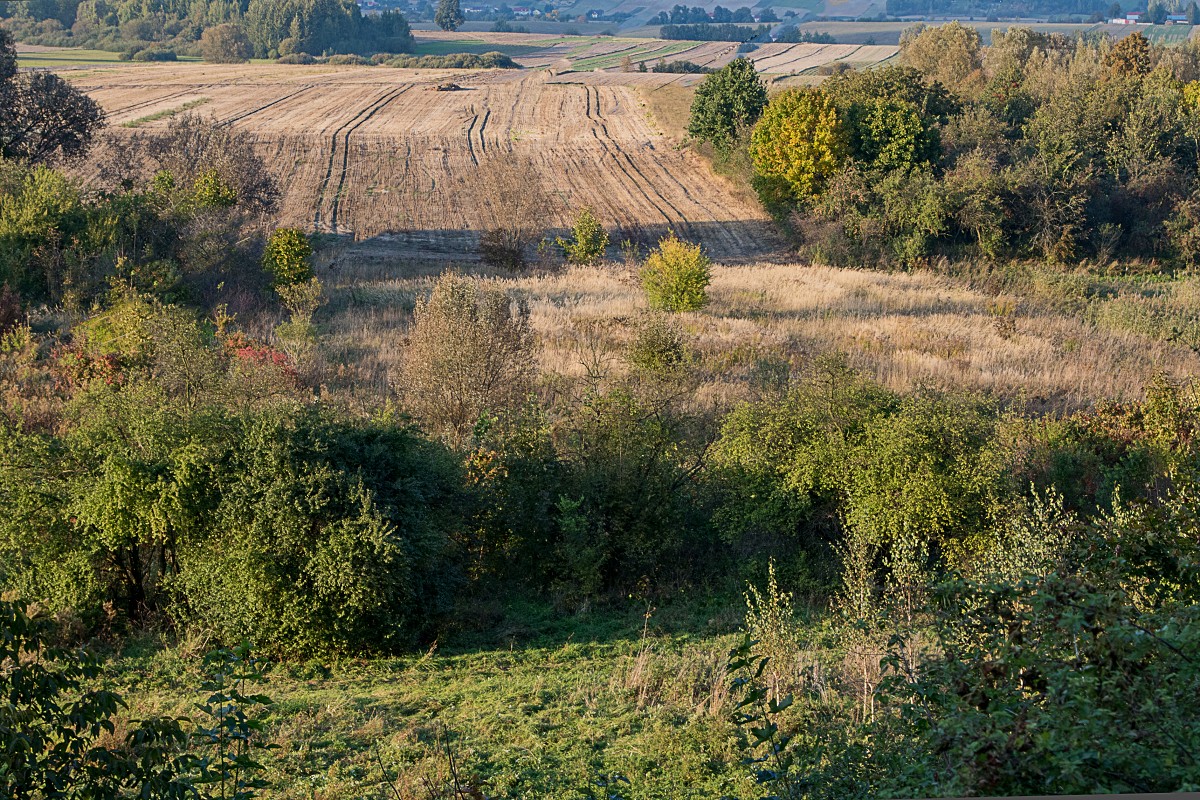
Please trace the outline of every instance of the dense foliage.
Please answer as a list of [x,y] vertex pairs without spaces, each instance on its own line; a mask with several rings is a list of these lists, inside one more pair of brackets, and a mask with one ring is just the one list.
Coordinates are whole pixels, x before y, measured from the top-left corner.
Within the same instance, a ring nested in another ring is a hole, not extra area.
[[767,92],[752,63],[744,58],[738,58],[711,74],[697,87],[689,118],[688,134],[693,140],[710,142],[719,150],[726,150],[758,120],[767,104]]
[[[405,52],[411,49],[412,39],[406,18],[396,10],[365,16],[353,0],[252,0],[235,3],[213,0],[194,2],[168,0],[150,7],[135,1],[73,0],[66,2],[5,3],[0,15],[21,40],[59,46],[83,46],[122,52],[136,59],[143,51],[151,57],[156,53],[184,53],[244,57],[244,44],[248,42],[255,57],[273,57],[290,54]],[[217,40],[202,41],[208,29],[217,29]]]
[[1116,258],[1139,261],[1149,269],[1187,267],[1197,261],[1193,233],[1200,109],[1195,103],[1200,51],[1190,46],[1169,49],[1152,45],[1137,32],[1119,41],[1079,40],[1017,28],[997,33],[985,51],[974,29],[949,25],[906,32],[899,66],[836,75],[819,88],[783,92],[771,103],[754,133],[750,148],[761,198],[779,217],[789,219],[812,257],[836,264],[912,266],[942,256],[952,259],[1036,258],[1056,263],[1109,262]]

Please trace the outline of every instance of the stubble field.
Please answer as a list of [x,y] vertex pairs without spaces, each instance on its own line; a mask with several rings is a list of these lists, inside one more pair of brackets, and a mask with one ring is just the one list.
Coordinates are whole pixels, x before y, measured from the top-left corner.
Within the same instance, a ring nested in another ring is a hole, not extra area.
[[[470,258],[486,215],[472,181],[476,166],[489,159],[528,158],[536,166],[528,181],[540,183],[555,199],[544,226],[549,230],[564,227],[576,209],[590,204],[616,237],[651,242],[669,230],[702,242],[717,259],[759,258],[777,248],[767,216],[752,203],[732,196],[702,160],[659,130],[633,86],[556,83],[550,71],[517,70],[458,73],[425,70],[279,66],[197,66],[97,69],[74,80],[106,109],[114,137],[167,126],[173,112],[186,107],[251,133],[284,189],[279,224],[344,236],[413,257]],[[462,91],[434,91],[437,84],[451,80],[463,87]]]

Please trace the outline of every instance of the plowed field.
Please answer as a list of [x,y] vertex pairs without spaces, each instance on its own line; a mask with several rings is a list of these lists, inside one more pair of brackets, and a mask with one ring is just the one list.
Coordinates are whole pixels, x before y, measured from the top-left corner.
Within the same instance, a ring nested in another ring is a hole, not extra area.
[[[669,229],[704,244],[713,257],[729,262],[760,258],[777,247],[767,217],[752,203],[735,198],[704,162],[657,131],[634,87],[550,83],[551,73],[543,70],[485,71],[453,74],[427,70],[282,66],[145,65],[92,71],[73,81],[105,107],[115,135],[129,135],[128,125],[145,132],[167,125],[172,111],[203,100],[197,111],[252,134],[279,177],[284,193],[279,222],[311,230],[342,234],[409,257],[459,257],[472,253],[483,215],[471,183],[476,166],[485,159],[521,155],[534,161],[530,183],[539,182],[557,198],[546,228],[563,228],[576,208],[590,204],[616,237],[652,242]],[[435,84],[453,79],[463,91],[433,91]]]

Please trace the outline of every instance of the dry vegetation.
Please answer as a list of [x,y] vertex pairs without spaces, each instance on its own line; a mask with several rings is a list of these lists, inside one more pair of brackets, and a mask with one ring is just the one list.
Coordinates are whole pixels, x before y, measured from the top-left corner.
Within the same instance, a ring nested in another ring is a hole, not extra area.
[[[957,386],[995,393],[1041,410],[1062,410],[1090,405],[1097,397],[1136,399],[1157,369],[1177,374],[1200,370],[1198,353],[1183,344],[1161,341],[1100,315],[1097,321],[1022,305],[1019,298],[976,291],[930,274],[894,274],[777,264],[713,267],[708,308],[682,317],[692,347],[700,355],[701,384],[697,402],[724,405],[746,397],[764,367],[785,363],[796,369],[820,352],[848,352],[852,362],[890,388],[903,391],[921,385]],[[491,276],[491,281],[528,304],[531,324],[539,339],[541,368],[550,373],[577,375],[598,355],[613,370],[623,370],[622,354],[645,304],[639,285],[628,272],[610,266],[518,277]],[[331,276],[332,296],[326,322],[331,332],[330,360],[380,387],[398,370],[413,305],[430,290],[435,269],[399,271],[383,260]],[[1185,309],[1195,285],[1170,302]]]

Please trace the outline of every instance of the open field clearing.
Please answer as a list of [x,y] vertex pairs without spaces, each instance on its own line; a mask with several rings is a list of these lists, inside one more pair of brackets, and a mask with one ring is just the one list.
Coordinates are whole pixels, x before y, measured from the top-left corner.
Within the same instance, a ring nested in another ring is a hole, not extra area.
[[[660,59],[668,63],[685,60],[717,69],[739,56],[737,42],[672,41],[651,38],[567,37],[539,34],[416,32],[417,53],[485,52],[495,50],[506,53],[523,66],[575,71],[616,70],[627,58],[634,69],[641,62],[652,68]],[[838,61],[862,67],[880,63],[895,56],[897,48],[887,45],[766,44],[741,55],[754,62],[757,69],[766,75],[784,75],[801,72]]]
[[[778,247],[768,217],[753,203],[733,196],[697,155],[681,149],[649,117],[643,100],[633,87],[551,84],[545,71],[485,71],[470,73],[396,69],[276,66],[151,66],[92,73],[74,82],[104,106],[115,136],[124,135],[119,126],[135,122],[142,132],[165,126],[178,110],[203,101],[202,114],[253,133],[266,160],[276,168],[283,191],[280,224],[365,239],[379,237],[375,245],[407,258],[457,259],[472,254],[485,211],[471,182],[475,167],[489,158],[529,157],[539,170],[534,176],[555,198],[555,209],[546,219],[546,229],[564,228],[576,209],[589,204],[615,234],[614,243],[626,238],[652,243],[669,229],[704,244],[715,257],[733,261],[759,258]],[[466,90],[437,93],[433,85],[451,78]]]
[[[855,365],[893,390],[906,391],[924,385],[974,389],[1026,403],[1039,411],[1085,407],[1099,397],[1130,399],[1140,397],[1145,384],[1159,368],[1173,374],[1197,373],[1200,357],[1188,344],[1164,342],[1152,319],[1192,306],[1200,289],[1200,281],[1175,283],[1168,294],[1152,300],[1132,292],[1080,313],[1050,312],[1024,298],[986,294],[928,273],[896,274],[783,264],[714,266],[708,308],[682,317],[705,376],[696,398],[722,405],[743,398],[753,373],[764,362],[779,358],[795,367],[817,354],[833,351],[847,352]],[[606,269],[573,269],[559,273],[495,279],[497,284],[527,302],[541,343],[541,368],[550,373],[577,375],[597,342],[616,365],[646,304],[634,276],[617,267]],[[365,371],[361,377],[382,387],[396,372],[415,299],[429,291],[435,272],[396,274],[386,257],[360,250],[334,273],[322,272],[331,294],[327,315],[334,361]]]

